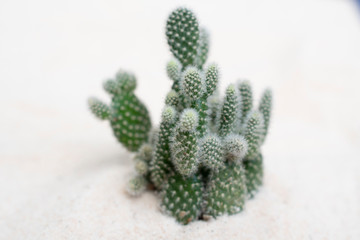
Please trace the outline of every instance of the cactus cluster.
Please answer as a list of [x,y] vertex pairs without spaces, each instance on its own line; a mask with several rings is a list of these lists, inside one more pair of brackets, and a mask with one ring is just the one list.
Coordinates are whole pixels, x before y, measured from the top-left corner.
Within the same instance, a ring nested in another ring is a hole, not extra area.
[[166,96],[159,127],[152,127],[147,109],[134,93],[136,82],[134,75],[122,71],[117,74],[115,78],[104,83],[104,89],[113,97],[110,107],[94,98],[89,99],[90,110],[101,119],[109,119],[115,135],[120,142],[130,151],[136,152],[134,158],[136,175],[129,180],[127,187],[129,194],[136,196],[150,186],[159,193],[162,211],[172,216],[180,223],[187,224],[198,219],[214,218],[226,214],[234,214],[243,210],[246,200],[253,197],[263,182],[263,158],[260,150],[268,132],[271,112],[272,94],[269,88],[264,92],[257,107],[253,106],[253,95],[250,83],[245,80],[227,86],[223,99],[221,98],[218,89],[220,75],[218,65],[213,63],[205,65],[209,49],[209,34],[204,28],[200,27],[197,19],[191,11],[185,8],[178,8],[170,14],[166,24],[167,41],[174,58],[168,62],[166,69],[169,77],[173,82],[172,88]]

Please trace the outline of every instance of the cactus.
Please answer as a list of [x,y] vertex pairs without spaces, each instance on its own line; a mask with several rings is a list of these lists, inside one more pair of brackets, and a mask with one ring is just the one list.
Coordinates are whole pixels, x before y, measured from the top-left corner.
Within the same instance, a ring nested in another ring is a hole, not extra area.
[[262,142],[264,141],[267,134],[270,121],[271,112],[272,100],[272,93],[270,89],[266,89],[261,98],[258,111],[259,110],[262,113],[264,122],[264,130],[262,136]]
[[111,126],[115,135],[119,142],[123,144],[128,150],[133,152],[138,150],[141,145],[147,141],[149,131],[151,127],[151,122],[148,111],[144,104],[137,98],[134,92],[136,85],[136,79],[132,74],[121,71],[119,71],[114,80],[107,80],[103,86],[108,93],[112,95],[112,101],[109,107],[95,98],[90,98],[88,102],[90,108],[95,116],[103,120],[110,120]]
[[218,93],[217,92],[212,95],[213,96],[208,97],[208,99],[207,101],[209,109],[208,110],[208,126],[212,133],[213,132],[217,132],[217,116],[219,109],[220,105],[220,101]]
[[209,35],[206,29],[205,28],[201,28],[200,30],[199,39],[199,45],[197,49],[197,54],[195,58],[195,64],[198,68],[202,69],[203,66],[207,59],[209,50]]
[[176,111],[173,107],[166,106],[163,112],[162,117],[162,121],[160,125],[160,129],[157,138],[154,145],[155,145],[153,159],[150,164],[151,170],[151,180],[155,186],[159,188],[163,184],[169,173],[171,173],[172,165],[171,161],[170,142],[170,138],[172,135],[172,131],[174,127],[175,123]]
[[195,108],[198,111],[199,115],[199,123],[197,129],[199,139],[208,133],[209,133],[208,128],[210,123],[209,122],[209,118],[208,114],[209,110],[209,105],[208,98],[217,90],[218,80],[219,71],[217,65],[215,64],[210,64],[204,72],[205,74],[205,81],[203,84],[205,87],[204,91],[201,97],[197,100]]
[[246,185],[249,197],[251,198],[254,197],[254,196],[258,189],[261,185],[263,180],[263,159],[261,153],[260,154],[259,152],[254,155],[250,157],[246,157],[243,162],[244,167],[246,171]]
[[228,165],[218,172],[214,172],[210,179],[206,193],[205,205],[206,205],[205,215],[207,215],[215,218],[224,214],[229,214],[229,215],[237,213],[243,210],[247,194],[245,174],[244,168],[240,165]]
[[248,118],[246,122],[245,138],[246,138],[248,145],[248,155],[251,156],[257,153],[258,152],[261,145],[261,139],[264,138],[264,128],[263,117],[262,115],[259,111],[255,110],[254,111],[249,113]]
[[179,102],[179,97],[176,91],[172,90],[167,94],[165,101],[165,104],[169,106],[171,106],[175,108],[178,106]]
[[169,46],[171,51],[176,58],[182,63],[183,67],[185,67],[193,64],[195,59],[197,55],[198,44],[199,40],[199,25],[197,20],[194,14],[189,10],[185,8],[179,8],[171,13],[167,21],[166,28],[166,34]]
[[240,93],[241,105],[241,113],[240,124],[244,124],[247,116],[249,112],[252,108],[253,107],[252,103],[253,103],[252,95],[252,91],[251,87],[250,82],[245,80],[246,81],[241,81],[238,85],[239,95]]
[[240,135],[233,134],[229,134],[224,140],[224,152],[226,159],[230,162],[238,162],[242,160],[244,158],[248,151],[248,144],[244,137]]
[[214,171],[218,170],[224,166],[224,159],[225,161],[222,143],[221,139],[218,136],[214,134],[210,134],[203,138],[201,144],[200,142],[200,147],[199,160],[204,166]]
[[219,116],[218,122],[219,126],[218,127],[218,132],[221,137],[225,137],[228,134],[233,132],[239,112],[238,106],[239,102],[236,89],[234,85],[232,84],[226,89],[226,93],[224,101],[222,106],[221,111],[218,116]]
[[186,67],[183,78],[181,82],[181,89],[184,95],[190,99],[193,106],[194,102],[200,98],[204,92],[205,83],[202,74],[198,68],[192,66],[187,68]]
[[135,175],[134,177],[130,178],[128,182],[126,192],[127,190],[128,194],[135,197],[140,195],[145,190],[146,186],[146,181],[143,176],[139,175]]
[[179,175],[173,175],[175,176],[170,176],[168,180],[161,193],[162,199],[161,207],[166,213],[175,217],[177,221],[183,224],[187,224],[190,222],[196,220],[200,216],[202,207],[203,199],[203,189],[202,182],[197,178],[195,176],[191,178],[185,178]]
[[134,75],[122,71],[117,74],[115,80],[109,80],[104,83],[104,88],[112,97],[112,103],[108,106],[95,98],[89,99],[90,110],[100,119],[109,120],[117,138],[128,150],[137,152],[134,156],[134,175],[127,183],[127,192],[132,196],[138,196],[148,187],[159,193],[162,211],[173,217],[180,223],[185,225],[195,220],[212,218],[239,213],[243,210],[247,199],[253,198],[263,182],[263,158],[261,149],[269,129],[272,100],[271,90],[265,90],[257,107],[254,107],[252,89],[249,81],[241,81],[236,84],[231,84],[226,88],[225,95],[221,97],[218,90],[220,71],[216,63],[206,64],[210,43],[209,34],[204,28],[200,27],[194,14],[187,8],[178,8],[171,13],[166,24],[166,35],[170,50],[174,57],[166,65],[167,74],[172,82],[171,90],[167,93],[159,127],[152,127],[147,109],[135,95],[136,81]]
[[183,176],[189,177],[195,173],[197,169],[198,165],[198,157],[197,159],[198,148],[196,132],[195,132],[198,122],[198,113],[193,109],[185,109],[180,117],[180,121],[174,133],[171,150],[172,152],[172,159],[177,172]]

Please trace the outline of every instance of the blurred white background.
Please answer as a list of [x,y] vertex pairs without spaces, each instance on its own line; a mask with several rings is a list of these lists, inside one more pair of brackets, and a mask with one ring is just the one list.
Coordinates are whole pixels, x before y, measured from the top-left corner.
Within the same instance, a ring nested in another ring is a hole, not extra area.
[[[122,175],[118,163],[130,158],[115,140],[107,123],[97,122],[87,109],[86,100],[91,94],[109,101],[101,86],[103,80],[114,75],[119,68],[135,72],[138,79],[137,93],[150,109],[153,121],[157,125],[165,96],[171,85],[166,75],[165,65],[170,56],[164,33],[165,22],[169,13],[177,6],[187,6],[194,10],[201,24],[207,27],[211,34],[210,60],[218,63],[221,68],[221,89],[240,78],[251,79],[257,98],[265,87],[271,87],[276,95],[270,136],[264,150],[268,160],[266,164],[269,174],[278,177],[288,195],[303,194],[290,199],[302,199],[288,209],[301,208],[301,214],[314,214],[312,223],[303,227],[314,235],[333,231],[329,236],[345,231],[350,238],[359,239],[360,209],[360,115],[360,10],[352,0],[318,0],[194,1],[76,1],[72,0],[54,1],[20,1],[0,0],[0,239],[16,239],[36,228],[49,229],[42,236],[53,237],[60,222],[52,223],[52,219],[61,219],[72,212],[65,207],[80,196],[81,187],[74,187],[81,176],[88,176],[85,170],[91,163],[93,167],[86,184],[102,187],[100,182],[92,182],[100,168],[106,174],[101,164],[111,159],[110,164],[115,170],[112,176]],[[121,189],[120,178],[114,178],[112,188]],[[61,208],[66,214],[54,213],[54,208]],[[55,196],[69,200],[56,203]],[[130,161],[124,168],[131,169]],[[332,221],[326,229],[326,221]],[[51,195],[54,199],[46,200]]]

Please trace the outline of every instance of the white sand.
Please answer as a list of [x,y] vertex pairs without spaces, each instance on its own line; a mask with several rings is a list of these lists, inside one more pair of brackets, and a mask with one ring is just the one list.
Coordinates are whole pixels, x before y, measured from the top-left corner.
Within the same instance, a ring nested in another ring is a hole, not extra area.
[[[214,34],[211,59],[217,60],[223,70],[222,89],[239,75],[254,81],[256,94],[268,84],[275,90],[276,104],[270,135],[264,148],[265,162],[265,184],[255,199],[248,202],[244,213],[207,222],[198,221],[185,227],[159,212],[157,199],[151,191],[134,200],[124,193],[126,179],[132,172],[131,156],[115,141],[107,124],[96,121],[86,109],[86,96],[94,93],[106,99],[106,95],[100,90],[101,79],[112,74],[120,66],[137,71],[139,78],[138,92],[150,108],[155,122],[158,121],[163,99],[170,84],[166,78],[163,66],[168,55],[162,32],[163,23],[170,9],[179,4],[165,2],[160,9],[146,2],[126,4],[119,2],[72,3],[64,1],[58,5],[52,5],[47,1],[26,3],[20,8],[12,1],[0,3],[0,110],[0,239],[228,239],[360,239],[360,114],[358,110],[360,103],[360,31],[359,16],[350,1],[295,1],[291,4],[284,1],[275,1],[271,4],[263,0],[261,5],[239,2],[237,6],[227,5],[219,10],[218,5],[209,3],[204,10],[200,7],[206,1],[188,2],[187,6],[192,6]],[[222,18],[221,23],[212,16],[216,9]],[[160,13],[154,17],[150,11],[155,9]],[[137,27],[138,31],[133,32],[129,25]],[[228,28],[220,25],[230,21]],[[154,87],[163,84],[165,88]],[[144,44],[144,32],[147,37]]]

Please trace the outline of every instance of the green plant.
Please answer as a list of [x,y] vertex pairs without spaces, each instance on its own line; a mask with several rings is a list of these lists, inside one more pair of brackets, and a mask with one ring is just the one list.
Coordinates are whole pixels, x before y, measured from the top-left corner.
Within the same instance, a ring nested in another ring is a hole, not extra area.
[[136,85],[136,80],[134,75],[123,71],[119,71],[114,79],[107,80],[103,85],[104,90],[110,94],[112,98],[110,106],[107,105],[96,98],[89,98],[88,102],[90,109],[94,115],[103,120],[109,120],[115,136],[129,151],[137,151],[142,144],[148,139],[148,134],[151,127],[151,123],[148,111],[144,105],[136,96],[134,92]]
[[222,102],[218,93],[219,69],[217,65],[212,63],[205,66],[209,49],[209,35],[204,28],[200,28],[195,15],[187,8],[178,8],[171,13],[167,21],[166,34],[170,49],[175,58],[169,61],[167,65],[168,76],[173,82],[172,88],[165,98],[165,103],[159,128],[154,128],[150,131],[151,123],[145,106],[138,100],[133,91],[136,85],[134,76],[128,73],[120,72],[115,79],[107,81],[104,85],[105,90],[112,95],[112,103],[110,107],[94,98],[89,99],[90,110],[101,119],[109,119],[116,137],[129,151],[137,151],[134,158],[136,174],[128,183],[128,192],[135,197],[146,189],[146,185],[153,185],[161,199],[161,209],[183,224],[199,219],[215,218],[225,214],[234,214],[243,210],[246,200],[254,196],[262,182],[263,176],[263,158],[261,152],[261,147],[268,132],[271,112],[272,94],[269,88],[265,91],[257,108],[253,107],[253,97],[251,85],[248,81],[240,81],[227,87]]

